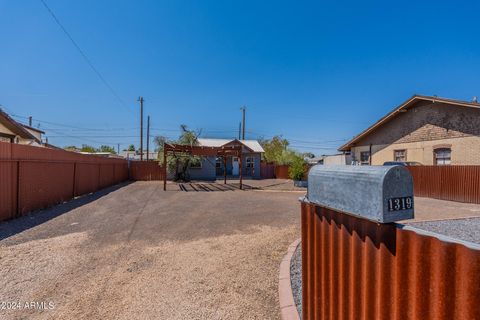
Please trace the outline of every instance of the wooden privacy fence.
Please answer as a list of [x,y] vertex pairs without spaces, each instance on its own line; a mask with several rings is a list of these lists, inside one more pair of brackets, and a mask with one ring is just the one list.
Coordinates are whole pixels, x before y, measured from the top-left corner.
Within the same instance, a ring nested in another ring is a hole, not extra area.
[[416,196],[471,203],[480,203],[480,166],[411,166],[407,169],[411,172],[414,182],[414,192]]
[[303,319],[398,319],[438,319],[480,319],[480,305],[477,300],[480,295],[480,250],[459,243],[449,242],[410,227],[403,227],[394,223],[380,224],[306,202],[302,202],[301,226],[302,230],[302,299]]
[[20,216],[31,211],[48,207],[68,200],[78,196],[96,191],[123,181],[128,180],[128,164],[126,160],[105,158],[91,155],[84,155],[67,151],[7,143],[0,142],[0,221]]
[[147,161],[149,162],[143,161],[144,162],[138,161],[130,161],[129,165],[130,165],[130,180],[151,181],[164,180],[164,171],[163,166],[160,165],[158,161]]
[[261,162],[260,169],[260,175],[262,179],[271,179],[275,178],[275,164],[271,163]]

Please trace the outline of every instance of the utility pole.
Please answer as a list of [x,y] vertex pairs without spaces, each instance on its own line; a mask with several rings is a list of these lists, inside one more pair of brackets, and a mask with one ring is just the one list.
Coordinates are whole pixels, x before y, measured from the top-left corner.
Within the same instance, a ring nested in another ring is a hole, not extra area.
[[147,119],[147,142],[146,140],[147,146],[147,154],[146,156],[148,162],[149,160],[149,149],[150,133],[150,117],[148,114]]
[[143,97],[139,96],[138,100],[140,103],[140,160],[143,161],[143,105],[144,101]]
[[28,117],[29,121],[29,126],[32,127],[32,116],[30,116]]
[[240,121],[239,123],[238,138],[240,141],[241,137],[241,129],[242,125]]
[[244,106],[239,109],[242,111],[242,124],[243,122],[242,131],[242,140],[245,140],[245,117],[246,107]]
[[117,143],[117,153],[119,156],[120,152],[120,143]]

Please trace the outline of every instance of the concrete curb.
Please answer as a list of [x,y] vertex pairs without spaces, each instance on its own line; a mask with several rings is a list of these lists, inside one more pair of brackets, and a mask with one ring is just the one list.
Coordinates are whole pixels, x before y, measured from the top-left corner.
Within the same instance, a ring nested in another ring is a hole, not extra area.
[[290,270],[291,260],[294,253],[301,240],[297,238],[288,248],[287,253],[282,260],[280,265],[279,278],[279,297],[281,313],[281,318],[284,320],[300,320],[299,314],[294,301],[291,284]]

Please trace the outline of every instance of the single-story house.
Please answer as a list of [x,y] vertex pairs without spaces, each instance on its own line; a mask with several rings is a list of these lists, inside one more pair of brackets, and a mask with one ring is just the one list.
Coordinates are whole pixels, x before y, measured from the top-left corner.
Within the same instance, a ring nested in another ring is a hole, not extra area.
[[318,157],[311,157],[313,158],[305,157],[304,160],[310,165],[323,164],[323,157],[325,156],[320,156]]
[[85,152],[79,151],[78,153],[86,155],[93,155],[106,158],[124,159],[122,156],[108,152]]
[[38,146],[42,146],[42,134],[45,134],[42,130],[25,125],[18,122],[13,119],[6,113],[0,109],[0,141],[4,142],[29,145]]
[[236,157],[228,157],[227,160],[226,167],[224,167],[223,159],[213,156],[201,157],[200,163],[191,165],[189,171],[191,179],[196,180],[216,180],[218,178],[223,178],[225,169],[228,177],[239,177],[240,169],[244,178],[251,178],[260,179],[260,168],[261,156],[264,150],[257,140],[220,139],[214,139],[198,138],[198,145],[208,147],[242,146],[242,168],[240,168],[240,160]]
[[[318,164],[329,165],[350,165],[351,163],[351,155],[348,153],[339,153],[341,154],[325,155],[319,157],[317,162]],[[314,158],[312,159],[316,159],[318,158]]]
[[[125,151],[121,151],[119,155],[123,158],[127,159],[128,160],[140,160],[140,152],[138,151],[133,151],[123,150]],[[154,151],[150,151],[149,150],[148,155],[149,160],[158,160],[158,152]],[[146,160],[147,158],[147,153],[145,148],[143,154],[143,159]]]
[[428,96],[414,95],[368,128],[339,148],[342,152],[351,154],[353,164],[368,165],[380,165],[388,161],[407,161],[418,162],[424,165],[480,165],[480,105],[476,100],[470,101],[464,101]]

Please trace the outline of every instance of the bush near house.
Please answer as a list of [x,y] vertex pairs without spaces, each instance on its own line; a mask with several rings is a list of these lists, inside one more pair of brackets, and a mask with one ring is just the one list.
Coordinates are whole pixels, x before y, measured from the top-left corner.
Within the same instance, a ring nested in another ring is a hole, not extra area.
[[293,161],[290,163],[289,170],[289,177],[293,180],[298,180],[296,181],[304,180],[306,174],[307,166],[302,155],[298,154],[294,154],[296,155],[293,157]]
[[[288,178],[295,180],[304,180],[308,168],[304,158],[306,154],[301,154],[293,150],[288,147],[289,141],[279,136],[275,136],[270,140],[263,140],[260,142],[265,151],[263,158],[268,163],[273,163],[277,166],[276,173],[277,178],[287,178],[285,169],[279,167],[288,166]],[[285,176],[278,177],[281,172],[285,172]]]

